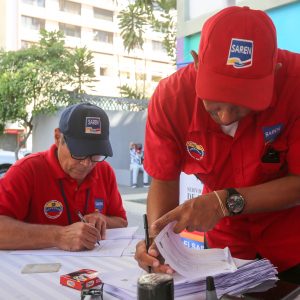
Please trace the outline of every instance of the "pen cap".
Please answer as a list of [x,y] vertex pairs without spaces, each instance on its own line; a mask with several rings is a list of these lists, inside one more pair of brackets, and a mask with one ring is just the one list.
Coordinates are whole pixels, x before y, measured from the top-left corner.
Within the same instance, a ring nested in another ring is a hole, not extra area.
[[214,280],[212,276],[208,276],[207,278],[206,276],[206,300],[218,300],[218,299],[215,288]]
[[208,276],[207,278],[206,276],[206,289],[207,291],[211,291],[215,290],[214,280],[212,276]]
[[174,285],[173,278],[171,275],[160,273],[152,273],[150,274],[146,274],[141,276],[138,280],[137,288],[138,290],[138,300],[174,300]]

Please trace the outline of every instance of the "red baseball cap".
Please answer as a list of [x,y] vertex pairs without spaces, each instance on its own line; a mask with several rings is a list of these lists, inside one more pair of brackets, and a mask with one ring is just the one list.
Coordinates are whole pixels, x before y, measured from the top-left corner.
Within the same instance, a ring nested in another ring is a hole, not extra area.
[[196,87],[197,96],[202,99],[221,102],[226,102],[245,107],[258,111],[266,109],[271,104],[273,96],[274,80],[275,70],[277,59],[277,47],[276,30],[272,21],[267,14],[259,10],[253,10],[247,7],[240,7],[234,6],[223,9],[206,21],[203,27],[199,48]]

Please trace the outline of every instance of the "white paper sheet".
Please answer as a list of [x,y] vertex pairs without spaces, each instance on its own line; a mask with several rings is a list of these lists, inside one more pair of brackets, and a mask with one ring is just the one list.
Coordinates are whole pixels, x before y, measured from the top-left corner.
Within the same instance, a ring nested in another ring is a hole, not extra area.
[[10,254],[17,255],[42,255],[69,256],[83,257],[86,256],[96,256],[103,257],[107,256],[114,257],[122,256],[122,254],[127,247],[130,243],[132,239],[121,239],[119,240],[101,240],[99,245],[96,244],[94,249],[90,250],[86,250],[75,252],[61,250],[57,248],[51,248],[36,250],[18,250],[10,252]]
[[155,242],[161,254],[164,258],[166,263],[170,265],[176,272],[185,277],[190,279],[191,281],[203,279],[207,276],[213,276],[217,274],[235,272],[237,268],[232,258],[228,248],[222,249],[218,249],[196,250],[188,248],[184,246],[179,235],[173,232],[174,222],[172,222],[163,229],[155,239]]
[[134,235],[138,227],[127,227],[124,228],[107,229],[106,234],[106,239],[100,241],[100,245],[96,244],[94,250],[87,250],[75,252],[61,250],[57,248],[51,248],[35,250],[23,250],[11,251],[10,254],[17,255],[45,255],[68,256],[100,256],[98,257],[112,256],[110,257],[122,256],[123,252],[128,256],[130,255],[134,255],[133,248],[135,249],[135,245],[132,243]]

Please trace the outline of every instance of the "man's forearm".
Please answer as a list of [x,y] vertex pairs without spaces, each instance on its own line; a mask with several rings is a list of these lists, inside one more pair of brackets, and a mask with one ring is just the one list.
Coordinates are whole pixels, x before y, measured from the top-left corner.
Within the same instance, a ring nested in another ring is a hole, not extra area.
[[105,216],[106,220],[106,224],[107,228],[118,228],[127,227],[128,223],[127,220],[124,219],[120,217],[112,216]]
[[28,249],[38,249],[57,246],[59,237],[59,233],[61,229],[61,226],[49,225],[41,225],[31,224],[16,220],[12,218],[5,216],[0,216],[0,249],[3,250]]
[[147,199],[147,213],[149,226],[156,220],[163,215],[169,211],[175,208],[179,203],[179,180],[173,181],[164,181],[152,179],[151,185],[149,191]]
[[[248,213],[267,212],[281,210],[296,206],[300,204],[300,176],[291,175],[285,177],[273,180],[259,185],[239,188],[240,187],[235,187],[242,195],[245,199],[246,203],[243,213]],[[225,206],[225,200],[227,196],[226,190],[219,190],[218,192]]]

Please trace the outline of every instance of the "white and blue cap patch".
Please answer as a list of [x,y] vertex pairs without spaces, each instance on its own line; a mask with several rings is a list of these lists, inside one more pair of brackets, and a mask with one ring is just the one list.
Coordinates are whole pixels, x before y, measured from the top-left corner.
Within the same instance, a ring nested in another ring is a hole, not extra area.
[[232,38],[227,61],[227,65],[231,65],[235,68],[244,68],[249,67],[252,65],[253,57],[253,41],[249,40],[240,39],[234,38]]
[[101,121],[99,117],[86,117],[85,122],[85,133],[92,134],[101,134]]

